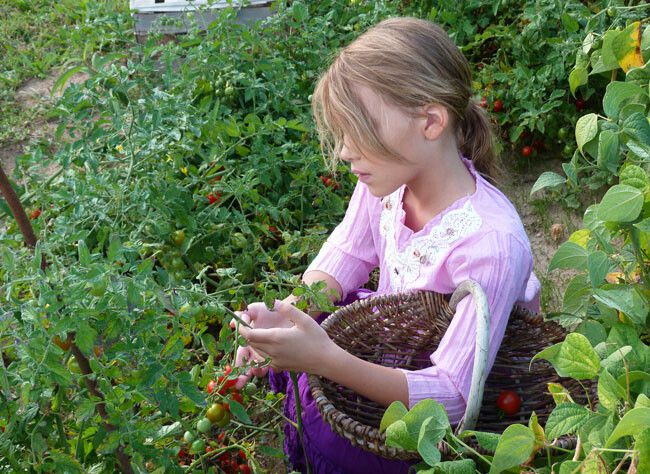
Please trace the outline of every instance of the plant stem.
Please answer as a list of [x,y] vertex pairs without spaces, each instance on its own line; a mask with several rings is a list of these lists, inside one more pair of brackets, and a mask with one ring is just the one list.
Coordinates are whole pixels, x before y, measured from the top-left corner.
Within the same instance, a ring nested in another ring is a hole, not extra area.
[[454,435],[452,433],[452,439],[457,442],[477,457],[487,464],[491,466],[491,462],[486,458],[464,442]]
[[290,374],[291,381],[293,386],[294,396],[296,408],[296,418],[297,426],[299,437],[301,443],[306,466],[307,470],[307,474],[311,474],[311,468],[307,456],[304,441],[302,418],[302,409],[298,385],[297,377],[296,373],[292,371]]

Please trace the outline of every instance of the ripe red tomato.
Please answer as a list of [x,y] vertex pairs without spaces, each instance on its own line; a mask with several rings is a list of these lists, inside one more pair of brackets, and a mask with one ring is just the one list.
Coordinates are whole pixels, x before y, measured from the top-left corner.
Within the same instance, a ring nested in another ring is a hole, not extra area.
[[479,104],[482,108],[486,109],[488,108],[488,104],[487,97],[483,96],[479,103]]
[[231,399],[241,404],[243,404],[243,398],[241,394],[239,392],[233,391],[230,396],[231,396]]
[[207,385],[207,392],[210,394],[212,394],[214,390],[218,388],[218,383],[214,380],[210,380]]
[[531,156],[533,152],[533,148],[530,146],[524,146],[521,150],[521,152],[522,156],[527,157]]
[[501,112],[503,109],[504,104],[503,103],[500,99],[498,99],[494,101],[493,106],[493,111],[496,112]]
[[576,99],[575,104],[576,109],[579,111],[583,110],[585,107],[586,106],[586,102],[582,99]]
[[221,196],[220,193],[209,193],[207,196],[207,198],[209,202],[210,205],[215,203],[219,200]]
[[499,395],[496,403],[498,408],[503,411],[505,415],[509,416],[513,416],[518,412],[521,405],[521,399],[517,393],[513,391],[509,390],[503,390]]
[[227,377],[232,371],[232,367],[230,365],[226,365],[224,369],[224,373]]
[[238,473],[243,474],[250,474],[251,471],[249,466],[246,464],[240,464],[238,467]]
[[29,217],[33,220],[38,218],[41,214],[42,212],[40,208],[36,208],[31,212]]

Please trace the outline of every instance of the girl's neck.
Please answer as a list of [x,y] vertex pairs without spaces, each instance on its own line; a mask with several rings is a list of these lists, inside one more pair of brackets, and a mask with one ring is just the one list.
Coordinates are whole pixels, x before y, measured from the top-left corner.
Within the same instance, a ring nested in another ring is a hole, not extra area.
[[407,184],[404,192],[402,205],[405,212],[405,225],[415,232],[419,231],[431,220],[460,198],[473,194],[476,189],[475,179],[465,165],[455,147],[450,147],[451,152],[438,157],[413,180]]

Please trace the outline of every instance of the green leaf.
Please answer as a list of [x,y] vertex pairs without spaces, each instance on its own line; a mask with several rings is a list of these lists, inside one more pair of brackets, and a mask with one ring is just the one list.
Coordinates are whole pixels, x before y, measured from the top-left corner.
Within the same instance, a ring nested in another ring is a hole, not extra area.
[[573,33],[577,32],[580,26],[577,20],[572,17],[569,13],[565,12],[561,14],[561,20],[564,27],[569,33]]
[[400,401],[394,401],[385,411],[380,424],[380,433],[382,433],[386,430],[388,426],[397,421],[402,419],[406,415],[408,411],[405,405]]
[[238,419],[242,422],[251,426],[252,422],[244,407],[238,402],[232,399],[227,399],[230,408],[230,412]]
[[582,150],[585,144],[595,138],[598,132],[598,117],[594,112],[578,118],[575,130],[576,141],[580,150]]
[[437,447],[438,442],[444,437],[447,427],[446,425],[442,426],[442,431],[439,427],[435,426],[436,423],[433,417],[429,417],[421,426],[421,427],[418,439],[418,445],[417,449],[423,460],[430,466],[434,466],[440,462],[441,458],[441,454]]
[[634,224],[634,226],[643,232],[650,233],[650,217],[646,218],[639,222]]
[[632,113],[623,121],[622,128],[624,133],[632,140],[643,146],[647,147],[650,143],[650,125],[647,120],[647,119],[643,113]]
[[612,30],[605,31],[603,38],[603,43],[601,53],[601,64],[592,68],[592,73],[608,71],[619,68],[619,64],[613,49],[613,43],[620,33],[620,31]]
[[546,423],[546,434],[548,439],[551,440],[570,433],[575,433],[591,416],[592,412],[585,407],[574,403],[568,402],[557,405],[551,413]]
[[181,433],[182,429],[182,424],[177,421],[169,425],[163,425],[157,432],[153,437],[152,441],[156,442],[168,437],[173,437]]
[[613,120],[617,120],[622,105],[630,99],[635,102],[639,102],[645,94],[643,90],[638,85],[626,82],[615,81],[609,83],[606,88],[606,91],[603,100],[603,107],[605,114]]
[[552,187],[557,186],[566,182],[566,178],[558,174],[553,172],[548,171],[541,174],[532,187],[530,193],[531,196],[536,192],[547,187]]
[[581,461],[564,461],[560,466],[559,474],[574,474],[580,472],[579,469],[582,463]]
[[532,455],[535,445],[535,435],[529,427],[519,424],[514,424],[507,427],[501,436],[495,453],[489,473],[494,474],[500,473],[506,470],[519,465],[526,461]]
[[570,89],[571,93],[575,96],[575,92],[578,87],[582,85],[586,85],[588,82],[588,71],[583,67],[575,66],[569,75],[569,81]]
[[461,438],[465,438],[470,436],[474,436],[480,447],[490,452],[495,452],[501,435],[496,433],[486,432],[482,432],[470,430],[466,430],[461,433]]
[[84,72],[88,72],[88,67],[84,65],[80,65],[71,68],[62,73],[53,85],[51,91],[51,96],[53,96],[60,90],[62,91],[64,88],[66,83],[76,74]]
[[573,402],[570,392],[564,387],[561,384],[550,382],[546,385],[556,405],[567,402]]
[[565,290],[563,301],[563,311],[570,314],[580,315],[585,313],[586,307],[592,294],[593,288],[587,276],[585,275],[578,275],[569,281],[569,282]]
[[598,399],[601,405],[612,411],[616,410],[620,401],[626,397],[625,390],[608,371],[605,367],[600,373],[598,381]]
[[[635,403],[634,408],[642,408],[640,407],[650,408],[650,398],[647,398],[649,397],[642,393],[637,397],[637,399]],[[650,374],[646,374],[649,378],[650,378]]]
[[590,344],[594,347],[601,342],[606,341],[607,337],[607,332],[604,326],[600,322],[592,320],[584,320],[574,331],[583,334],[589,340]]
[[89,250],[84,240],[79,240],[77,245],[78,249],[79,263],[83,266],[89,266],[91,263],[91,258]]
[[607,441],[605,447],[610,447],[619,439],[626,436],[632,436],[639,433],[650,425],[650,408],[634,408],[626,413],[624,417],[620,421]]
[[634,285],[624,285],[613,285],[605,289],[596,289],[594,292],[594,299],[610,307],[620,311],[630,318],[635,323],[641,325],[645,324],[649,309],[646,301],[635,289]]
[[618,134],[611,130],[604,130],[600,133],[598,147],[597,166],[612,173],[616,173],[618,169],[620,161],[623,156],[619,147],[619,141]]
[[587,250],[581,246],[568,240],[561,245],[553,256],[549,264],[548,272],[558,268],[570,268],[580,270],[584,270],[587,268],[588,254]]
[[95,338],[97,337],[97,332],[86,321],[82,321],[78,323],[75,338],[75,343],[83,353],[88,354],[93,350]]
[[433,417],[436,423],[431,426],[439,430],[450,428],[446,412],[442,404],[432,399],[424,399],[416,404],[402,419],[406,424],[412,439],[417,440],[421,431],[421,427],[428,418]]
[[630,222],[635,220],[639,215],[643,206],[644,196],[643,192],[636,188],[628,185],[620,184],[611,187],[603,197],[598,207],[598,217],[604,221],[617,222]]
[[619,347],[607,357],[601,361],[601,366],[606,369],[614,371],[618,369],[617,365],[622,365],[622,362],[629,353],[632,352],[632,346],[622,346],[624,347]]
[[471,459],[460,459],[462,460],[440,462],[436,466],[435,474],[474,474],[476,471],[476,466],[475,462]]
[[600,367],[600,359],[587,339],[584,335],[577,333],[569,333],[562,344],[554,365],[559,375],[565,377],[571,377],[579,380],[592,378],[596,376]]
[[122,245],[120,240],[118,236],[113,236],[111,238],[107,255],[107,261],[111,262],[115,261],[122,249]]
[[417,441],[410,436],[406,423],[402,420],[398,420],[387,427],[386,432],[386,445],[410,451],[417,451]]
[[608,256],[602,251],[596,251],[588,254],[587,265],[590,279],[592,286],[597,287],[604,282],[605,278],[611,267]]
[[642,431],[636,438],[634,447],[639,453],[637,468],[637,473],[645,473],[650,472],[650,428],[649,428]]
[[554,366],[562,346],[562,343],[558,343],[548,347],[534,355],[532,359],[531,358],[531,363],[538,359],[543,359],[549,361]]

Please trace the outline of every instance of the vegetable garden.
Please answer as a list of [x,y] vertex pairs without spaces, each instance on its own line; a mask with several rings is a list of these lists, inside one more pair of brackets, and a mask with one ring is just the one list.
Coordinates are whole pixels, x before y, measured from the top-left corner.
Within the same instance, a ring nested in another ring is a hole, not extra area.
[[[276,13],[264,22],[243,26],[232,21],[236,11],[226,8],[205,32],[194,27],[173,42],[153,33],[143,45],[134,41],[132,20],[123,2],[59,6],[71,23],[66,49],[38,39],[38,49],[0,47],[3,59],[1,99],[6,105],[22,81],[55,65],[64,66],[53,88],[63,94],[46,114],[59,123],[56,134],[19,155],[0,200],[0,469],[4,472],[284,472],[282,445],[282,396],[272,393],[263,379],[235,391],[234,355],[241,338],[228,326],[232,312],[255,300],[270,303],[291,293],[327,311],[333,308],[319,286],[302,285],[299,276],[343,214],[355,180],[346,168],[326,169],[311,117],[310,94],[327,58],[373,24],[389,16],[408,15],[431,19],[445,28],[473,65],[476,100],[489,110],[500,132],[499,148],[506,168],[520,171],[532,161],[563,155],[562,173],[545,170],[530,190],[531,198],[553,201],[584,213],[582,227],[561,244],[548,266],[535,272],[571,275],[560,306],[546,315],[570,331],[565,340],[540,352],[530,364],[549,361],[560,376],[597,383],[597,398],[580,405],[558,384],[547,385],[554,408],[547,421],[516,419],[516,398],[501,407],[514,423],[502,433],[453,432],[440,405],[430,399],[409,410],[397,403],[388,408],[382,424],[388,443],[420,453],[419,473],[463,473],[482,472],[591,473],[650,472],[650,49],[649,6],[642,1],[470,0],[465,2],[328,0],[276,2]],[[41,18],[49,2],[12,1],[7,6],[14,14]],[[575,449],[559,449],[553,441],[566,434],[576,437]],[[456,452],[454,459],[441,460],[439,442]],[[28,44],[35,33],[25,30],[11,42]],[[471,439],[491,454],[481,454],[468,445]],[[14,189],[24,211],[19,212],[9,190]],[[13,110],[2,120],[15,127]]]

